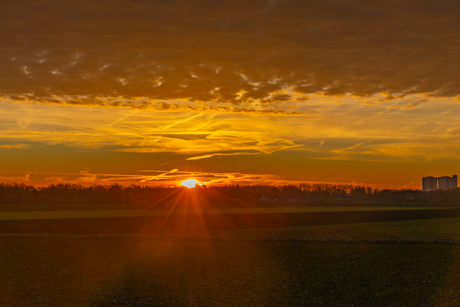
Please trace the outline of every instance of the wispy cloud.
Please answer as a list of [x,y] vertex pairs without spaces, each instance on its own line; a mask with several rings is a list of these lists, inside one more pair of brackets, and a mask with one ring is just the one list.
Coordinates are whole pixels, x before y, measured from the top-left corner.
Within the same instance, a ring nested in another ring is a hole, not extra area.
[[8,141],[1,147],[10,148],[25,148],[33,144],[64,144],[68,146],[83,148],[95,148],[110,147],[113,151],[152,153],[166,152],[192,156],[211,155],[216,156],[265,154],[295,148],[303,145],[292,139],[292,130],[289,126],[290,122],[279,120],[278,124],[278,131],[267,133],[274,121],[268,117],[250,117],[250,121],[246,115],[229,116],[209,113],[173,112],[158,113],[151,111],[136,112],[129,109],[91,110],[75,107],[52,107],[31,105],[29,111],[33,116],[33,121],[28,124],[27,130],[21,130],[21,124],[23,111],[19,104],[5,104],[2,113],[9,121],[0,124],[1,138]]
[[67,173],[33,172],[21,174],[17,174],[11,173],[4,177],[5,172],[0,172],[0,182],[9,182],[24,183],[39,186],[46,186],[50,184],[62,183],[67,184],[78,184],[86,186],[94,184],[100,184],[107,185],[114,184],[129,185],[133,184],[142,185],[156,185],[179,186],[182,181],[192,178],[206,184],[283,184],[291,182],[275,175],[269,174],[252,174],[236,172],[207,172],[187,171],[175,169],[169,171],[161,170],[139,170],[131,174],[120,174],[92,173],[88,168],[76,173]]
[[345,151],[350,151],[348,150],[354,149],[363,145],[365,143],[360,143],[353,145],[349,147],[335,150],[330,151],[336,154],[341,153]]
[[28,144],[16,144],[12,145],[8,144],[0,144],[0,148],[13,149],[13,148],[16,149],[21,149],[28,148],[31,146]]
[[189,160],[197,160],[211,158],[217,156],[226,156],[245,155],[257,155],[262,153],[246,152],[234,152],[232,153],[215,153],[206,155],[196,156],[190,157],[186,159]]
[[[178,100],[201,103],[229,103],[237,107],[233,111],[275,111],[288,101],[309,102],[295,93],[335,96],[371,97],[381,93],[388,101],[414,94],[425,94],[437,97],[455,97],[460,95],[458,70],[460,66],[456,50],[460,27],[457,21],[460,4],[454,1],[432,2],[417,0],[402,4],[394,1],[367,2],[357,1],[338,2],[330,0],[316,2],[291,0],[271,2],[235,0],[230,4],[222,1],[211,6],[204,0],[193,1],[175,0],[150,4],[143,2],[132,3],[107,1],[65,1],[51,0],[39,3],[31,0],[3,3],[0,25],[3,30],[0,64],[4,78],[0,88],[2,96],[17,101],[29,100],[44,103],[63,103],[91,106],[115,106],[120,103],[132,108],[153,107],[161,109],[160,103]],[[259,104],[259,108],[247,108],[252,103]],[[139,97],[144,97],[142,102],[134,101]]]

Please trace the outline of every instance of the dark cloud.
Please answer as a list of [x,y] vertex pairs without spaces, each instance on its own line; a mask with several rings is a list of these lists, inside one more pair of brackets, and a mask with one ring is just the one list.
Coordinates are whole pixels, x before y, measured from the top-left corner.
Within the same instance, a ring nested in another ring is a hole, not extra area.
[[[378,93],[388,93],[388,98],[421,93],[437,96],[453,97],[460,94],[460,58],[457,53],[460,48],[460,2],[452,0],[446,1],[417,0],[409,1],[367,1],[363,0],[345,1],[334,0],[314,1],[291,0],[277,1],[260,0],[250,1],[173,0],[169,1],[99,1],[18,0],[3,2],[0,11],[0,95],[21,101],[25,95],[30,95],[30,100],[60,103],[63,97],[79,96],[66,103],[89,105],[104,105],[104,99],[115,99],[109,106],[120,104],[140,108],[148,105],[150,101],[180,99],[205,102],[212,101],[242,104],[257,101],[283,102],[290,99],[287,94],[278,94],[282,89],[305,94],[317,93],[332,95],[350,94],[361,97],[368,97]],[[131,102],[137,97],[144,97],[148,103]],[[132,101],[116,102],[117,97]]]
[[417,102],[413,102],[407,103],[409,104],[404,106],[398,105],[392,105],[388,107],[391,109],[411,109],[416,107],[420,105],[420,102],[416,101]]

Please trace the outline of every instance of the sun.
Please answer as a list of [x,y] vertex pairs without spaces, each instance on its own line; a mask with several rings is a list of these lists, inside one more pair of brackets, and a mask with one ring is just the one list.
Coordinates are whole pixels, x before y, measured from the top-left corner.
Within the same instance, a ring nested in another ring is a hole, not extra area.
[[190,188],[194,188],[196,185],[196,184],[200,185],[202,184],[198,181],[194,179],[189,179],[184,181],[180,184],[183,186]]

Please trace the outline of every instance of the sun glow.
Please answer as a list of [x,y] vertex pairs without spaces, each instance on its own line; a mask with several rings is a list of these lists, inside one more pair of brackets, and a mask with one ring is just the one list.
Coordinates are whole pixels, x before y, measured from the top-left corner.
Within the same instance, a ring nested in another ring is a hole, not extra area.
[[184,181],[180,184],[183,186],[190,188],[194,188],[196,185],[196,184],[200,185],[202,184],[198,181],[194,179],[189,179]]

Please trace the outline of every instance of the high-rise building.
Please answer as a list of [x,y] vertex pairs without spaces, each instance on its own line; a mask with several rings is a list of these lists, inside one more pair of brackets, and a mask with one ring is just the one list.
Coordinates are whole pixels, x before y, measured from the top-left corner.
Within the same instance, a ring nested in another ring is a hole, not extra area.
[[447,189],[456,189],[457,187],[457,175],[453,175],[452,177],[447,176],[435,177],[430,176],[424,177],[422,177],[422,189],[425,190]]
[[430,176],[426,176],[428,177],[422,177],[422,186],[423,190],[436,190],[438,187],[438,178]]
[[451,184],[451,177],[446,176],[442,176],[438,178],[438,189],[449,189],[449,188]]

